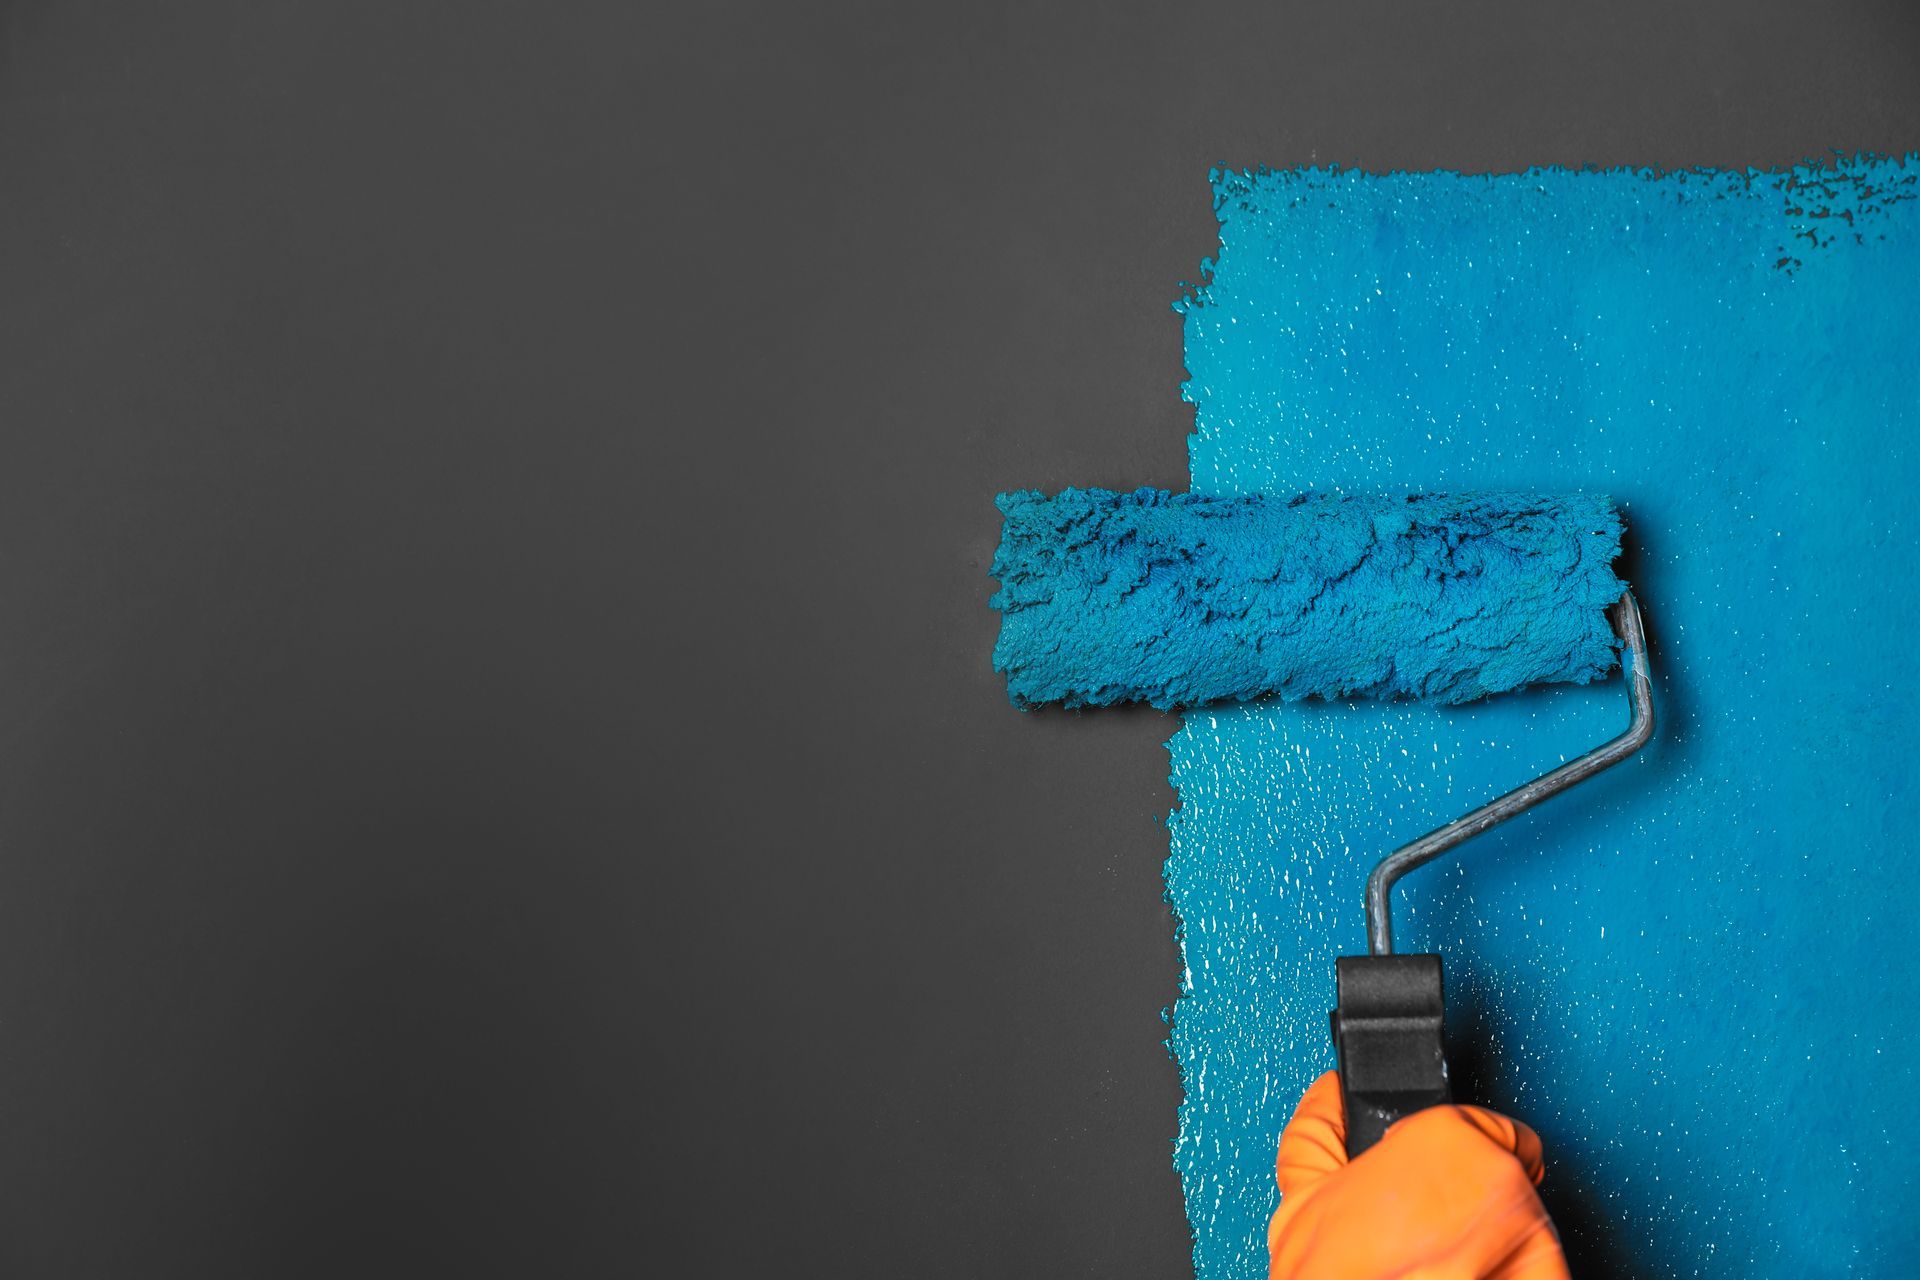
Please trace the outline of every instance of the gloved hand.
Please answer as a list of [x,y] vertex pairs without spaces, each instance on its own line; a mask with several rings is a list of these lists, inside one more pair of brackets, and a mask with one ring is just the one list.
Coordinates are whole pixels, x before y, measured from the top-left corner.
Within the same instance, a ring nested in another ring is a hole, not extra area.
[[1380,1142],[1350,1162],[1345,1151],[1345,1123],[1337,1073],[1326,1072],[1307,1090],[1280,1139],[1277,1173],[1282,1200],[1268,1230],[1272,1278],[1282,1280],[1567,1280],[1568,1270],[1554,1229],[1534,1189],[1543,1176],[1542,1143],[1528,1126],[1475,1106],[1443,1106],[1419,1111],[1395,1123]]

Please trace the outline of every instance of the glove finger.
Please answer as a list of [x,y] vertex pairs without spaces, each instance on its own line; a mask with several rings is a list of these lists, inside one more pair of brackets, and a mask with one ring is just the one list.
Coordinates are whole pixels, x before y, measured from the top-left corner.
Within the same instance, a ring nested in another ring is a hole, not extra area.
[[1280,1139],[1276,1176],[1283,1198],[1304,1191],[1346,1165],[1345,1124],[1338,1072],[1328,1071],[1318,1078],[1304,1094]]
[[1523,1122],[1477,1106],[1463,1105],[1455,1108],[1461,1117],[1494,1142],[1513,1154],[1519,1161],[1532,1183],[1537,1187],[1544,1177],[1544,1156],[1542,1143],[1536,1132]]

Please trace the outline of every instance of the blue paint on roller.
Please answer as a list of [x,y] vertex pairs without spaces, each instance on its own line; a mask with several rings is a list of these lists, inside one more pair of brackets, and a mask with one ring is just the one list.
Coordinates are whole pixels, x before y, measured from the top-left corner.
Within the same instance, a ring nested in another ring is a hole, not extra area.
[[1611,568],[1621,537],[1620,517],[1605,497],[1494,493],[1405,497],[1309,495],[1289,499],[1070,489],[1050,498],[1034,490],[1000,496],[1004,535],[990,571],[1003,585],[991,602],[1004,614],[994,658],[1015,705],[1098,705],[1141,700],[1163,708],[1263,697],[1411,697],[1448,705],[1544,682],[1588,682],[1615,666],[1616,645],[1604,611],[1624,590]]
[[[1612,493],[1630,530],[1621,565],[1649,619],[1660,729],[1642,755],[1408,878],[1395,917],[1400,946],[1444,953],[1459,1092],[1528,1119],[1548,1146],[1546,1196],[1581,1275],[1761,1277],[1920,1275],[1920,1144],[1915,1141],[1920,879],[1912,830],[1920,740],[1912,639],[1920,632],[1920,381],[1920,156],[1781,171],[1537,171],[1499,176],[1311,170],[1215,176],[1221,250],[1184,307],[1192,490],[1209,495],[1509,490]],[[1200,1280],[1263,1278],[1276,1137],[1304,1086],[1328,1066],[1334,956],[1363,949],[1362,881],[1381,854],[1621,730],[1628,710],[1619,679],[1534,689],[1451,709],[1404,701],[1253,703],[1191,711],[1169,746],[1179,799],[1166,875],[1186,968],[1170,1031],[1186,1093],[1177,1148]]]

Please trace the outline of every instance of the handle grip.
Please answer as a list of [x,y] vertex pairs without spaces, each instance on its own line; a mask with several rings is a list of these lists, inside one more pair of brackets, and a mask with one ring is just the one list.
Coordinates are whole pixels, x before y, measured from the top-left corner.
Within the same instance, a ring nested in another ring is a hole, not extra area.
[[1452,1101],[1442,1042],[1443,1009],[1441,960],[1437,955],[1384,954],[1336,958],[1337,1006],[1331,1016],[1346,1122],[1346,1142],[1349,1158],[1356,1157],[1376,1143],[1393,1122],[1414,1111]]

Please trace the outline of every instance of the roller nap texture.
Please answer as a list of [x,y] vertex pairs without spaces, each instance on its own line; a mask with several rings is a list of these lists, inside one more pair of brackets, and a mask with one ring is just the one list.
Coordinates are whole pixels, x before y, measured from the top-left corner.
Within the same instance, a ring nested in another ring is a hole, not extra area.
[[1604,611],[1625,589],[1612,570],[1623,528],[1607,497],[1494,492],[1400,497],[1311,495],[1279,498],[1069,489],[1051,497],[1034,490],[1000,495],[1004,532],[990,572],[1002,585],[990,603],[1003,614],[993,660],[1015,705],[1100,705],[1137,701],[1163,708],[1264,697],[1409,697],[1451,705],[1537,683],[1590,681],[1608,672],[1618,651]]

